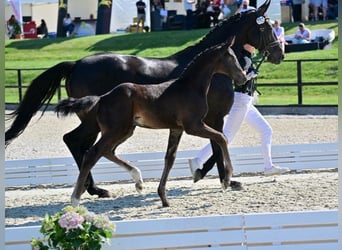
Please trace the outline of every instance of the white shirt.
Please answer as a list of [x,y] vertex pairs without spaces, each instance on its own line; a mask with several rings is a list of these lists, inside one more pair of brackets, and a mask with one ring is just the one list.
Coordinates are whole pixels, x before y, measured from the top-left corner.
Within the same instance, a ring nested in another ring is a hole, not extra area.
[[66,26],[72,23],[72,19],[70,18],[66,18],[66,16],[63,20],[64,26]]
[[297,39],[304,39],[309,40],[311,36],[311,32],[309,30],[305,29],[304,29],[302,33],[300,29],[298,29],[295,34],[295,37],[299,36],[298,37]]
[[193,5],[195,2],[195,0],[184,0],[184,9],[187,10],[193,10]]
[[251,10],[255,10],[256,8],[252,6],[247,6],[247,7],[245,10],[243,7],[240,9],[240,13],[241,13]]

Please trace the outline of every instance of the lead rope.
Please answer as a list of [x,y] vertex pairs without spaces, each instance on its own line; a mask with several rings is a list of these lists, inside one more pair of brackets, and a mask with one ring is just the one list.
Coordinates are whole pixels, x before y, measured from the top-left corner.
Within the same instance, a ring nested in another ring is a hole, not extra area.
[[[265,51],[263,54],[263,56],[259,62],[258,60],[258,63],[255,69],[256,69],[257,73],[258,72],[261,65],[265,60],[267,56],[267,52]],[[257,95],[262,95],[262,94],[257,88],[257,78],[255,78],[253,79],[254,83],[255,91],[259,94]]]

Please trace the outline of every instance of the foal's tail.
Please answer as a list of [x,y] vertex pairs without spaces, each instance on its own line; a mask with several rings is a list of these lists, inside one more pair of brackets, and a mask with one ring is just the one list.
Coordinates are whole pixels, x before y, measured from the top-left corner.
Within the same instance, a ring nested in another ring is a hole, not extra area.
[[88,112],[94,108],[97,107],[97,103],[99,102],[100,98],[99,96],[84,96],[86,97],[78,98],[69,98],[61,100],[57,105],[54,111],[58,114],[56,115],[66,116],[75,113],[84,112]]
[[45,107],[42,114],[43,115],[47,107],[50,102],[56,91],[60,87],[62,78],[69,78],[70,75],[76,62],[72,61],[73,62],[63,62],[56,65],[52,67],[45,71],[32,81],[30,85],[27,90],[23,99],[15,111],[6,115],[6,119],[9,120],[15,119],[5,134],[5,145],[7,146],[11,141],[17,137],[24,131],[31,119],[41,107],[45,104]]

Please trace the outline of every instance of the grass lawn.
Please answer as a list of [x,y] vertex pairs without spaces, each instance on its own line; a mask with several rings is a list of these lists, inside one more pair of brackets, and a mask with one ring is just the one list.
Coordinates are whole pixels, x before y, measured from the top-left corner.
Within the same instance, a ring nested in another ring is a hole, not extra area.
[[[163,57],[173,54],[199,41],[209,30],[204,29],[188,31],[168,31],[145,33],[133,33],[116,35],[110,34],[76,38],[5,40],[5,69],[30,69],[48,68],[62,61],[76,60],[88,55],[101,52],[110,52],[151,57]],[[287,54],[284,62],[279,65],[274,65],[267,63],[261,64],[258,80],[258,84],[277,83],[297,83],[295,59],[338,59],[338,23],[334,21],[322,21],[320,22],[309,22],[305,25],[310,29],[320,29],[325,28],[334,29],[336,36],[331,49],[292,53]],[[302,82],[332,82],[337,81],[338,65],[337,61],[329,61],[325,62],[302,62]],[[259,104],[297,104],[297,87],[283,87],[279,86],[270,88],[260,87],[262,95],[259,99]],[[303,89],[304,96],[302,104],[337,104],[337,86],[308,86]],[[5,70],[5,86],[17,86],[17,72]],[[31,80],[43,71],[42,70],[28,71],[24,70],[22,74],[23,85],[29,85]],[[18,102],[18,93],[16,89],[5,88],[5,98],[7,103]],[[283,24],[288,35],[296,32],[297,24],[293,23]],[[65,96],[64,89],[61,96]]]

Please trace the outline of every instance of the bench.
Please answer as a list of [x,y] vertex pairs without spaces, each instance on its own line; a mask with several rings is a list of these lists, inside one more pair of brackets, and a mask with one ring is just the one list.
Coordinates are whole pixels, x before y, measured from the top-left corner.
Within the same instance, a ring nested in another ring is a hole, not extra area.
[[[338,214],[337,210],[325,211],[290,212],[278,213],[246,214],[211,216],[142,220],[128,221],[116,221],[116,232],[112,238],[110,246],[104,245],[103,250],[119,249],[124,250],[183,249],[205,250],[203,249],[248,250],[338,250]],[[5,250],[29,250],[31,237],[39,237],[39,226],[6,228],[5,233],[6,245]]]
[[[30,186],[35,186],[45,184],[74,184],[78,175],[78,169],[72,157],[65,157],[63,158],[55,158],[20,160],[11,160],[5,162],[5,187]],[[337,143],[321,143],[317,144],[278,145],[272,146],[272,154],[274,163],[281,166],[288,167],[292,170],[301,171],[306,169],[337,168],[338,164],[338,150]],[[234,175],[245,173],[262,172],[264,168],[263,159],[260,147],[230,147],[230,153],[234,168]],[[142,173],[144,179],[155,178],[160,178],[164,165],[165,152],[155,152],[151,153],[138,153],[121,155],[122,158],[129,161],[141,169]],[[97,164],[92,171],[96,182],[103,182],[125,180],[132,180],[126,170],[103,158]],[[194,150],[187,150],[185,151],[178,151],[174,166],[170,173],[170,177],[190,177],[191,173],[187,159],[194,157],[198,151]],[[208,174],[217,175],[217,169],[215,168]]]
[[330,29],[318,29],[316,30],[312,30],[311,33],[311,39],[310,43],[302,44],[294,44],[293,42],[294,38],[294,34],[284,36],[288,44],[285,45],[285,53],[303,51],[312,50],[323,49],[332,42],[335,38],[335,34],[334,30]]

